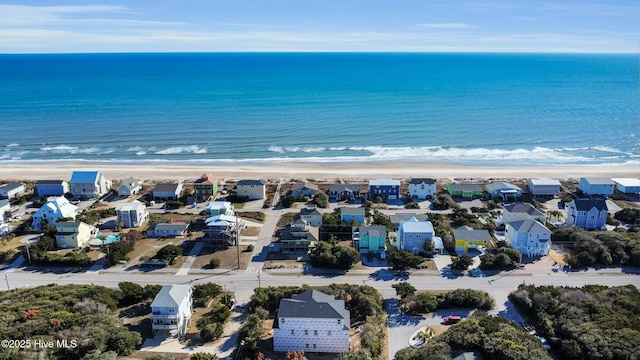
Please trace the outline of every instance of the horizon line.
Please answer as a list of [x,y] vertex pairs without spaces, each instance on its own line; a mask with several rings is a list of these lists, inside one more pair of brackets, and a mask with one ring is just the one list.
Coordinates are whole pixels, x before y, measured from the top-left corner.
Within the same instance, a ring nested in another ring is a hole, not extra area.
[[268,51],[242,50],[236,51],[112,51],[100,52],[101,51],[70,52],[0,52],[0,56],[9,55],[91,55],[128,54],[522,54],[583,55],[640,55],[640,51],[613,51],[609,52],[587,51],[410,51],[406,50],[402,51],[389,51],[385,50],[377,51],[351,51],[329,50],[298,50],[294,51],[272,50]]

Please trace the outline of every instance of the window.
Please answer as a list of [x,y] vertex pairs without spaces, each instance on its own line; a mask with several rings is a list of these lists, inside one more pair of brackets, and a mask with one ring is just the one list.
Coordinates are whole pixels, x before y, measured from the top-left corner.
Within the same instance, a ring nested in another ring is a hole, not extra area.
[[309,344],[307,342],[306,346],[307,350],[309,348]]
[[291,329],[291,335],[295,335],[295,330],[293,329]]
[[425,188],[424,184],[422,185],[421,186],[421,190],[424,190]]
[[327,335],[329,336],[333,335],[332,334],[331,330],[328,330]]
[[285,318],[282,318],[280,319],[282,323],[285,323],[286,318],[285,320]]
[[314,330],[314,335],[317,336],[318,336],[318,330]]
[[316,344],[313,344],[313,348],[316,349]]
[[308,330],[305,330],[305,335],[308,335]]
[[341,319],[338,319],[337,322],[339,324],[341,324]]

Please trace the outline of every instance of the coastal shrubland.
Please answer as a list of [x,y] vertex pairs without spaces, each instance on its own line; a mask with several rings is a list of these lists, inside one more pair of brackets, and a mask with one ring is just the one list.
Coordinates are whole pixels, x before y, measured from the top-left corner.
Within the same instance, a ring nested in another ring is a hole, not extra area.
[[520,253],[518,250],[503,246],[493,249],[489,250],[489,252],[485,254],[480,257],[481,262],[479,267],[486,270],[493,269],[507,270],[516,268],[519,265]]
[[86,209],[76,216],[76,221],[81,221],[87,224],[91,225],[95,224],[102,219],[110,217],[117,215],[116,214],[115,208],[106,208],[104,209]]
[[309,255],[310,261],[313,266],[327,268],[333,268],[337,269],[348,270],[360,260],[360,255],[358,251],[351,247],[338,245],[339,244],[333,244],[329,242],[320,241],[314,248],[310,250]]
[[[401,299],[401,304],[403,311],[409,314],[422,314],[432,312],[438,310],[452,308],[466,308],[488,310],[492,309],[495,305],[495,300],[487,293],[483,291],[468,289],[458,289],[451,291],[444,292],[424,291],[413,294],[409,291],[404,290],[411,289],[404,285],[400,294],[406,294]],[[395,290],[399,293],[399,289]]]
[[406,270],[412,268],[420,268],[420,265],[426,260],[424,257],[417,255],[405,250],[399,251],[388,251],[388,259],[392,264],[394,270]]
[[521,311],[536,320],[538,330],[562,359],[574,360],[596,360],[635,359],[640,353],[640,292],[637,287],[630,285],[618,287],[611,287],[596,285],[588,285],[581,288],[522,285],[516,291],[510,294],[510,298]]
[[513,360],[523,360],[538,359],[542,360],[551,359],[548,354],[543,348],[537,337],[529,334],[522,328],[502,317],[494,316],[479,312],[475,312],[471,317],[451,327],[445,332],[432,338],[422,346],[416,349],[408,348],[402,349],[396,353],[395,360],[448,360],[452,358],[452,352],[459,350],[472,350],[479,351],[483,358],[488,359]]
[[610,231],[604,232],[592,231],[588,231],[575,227],[561,227],[553,231],[551,240],[555,244],[562,244],[564,249],[569,251],[565,256],[566,263],[573,268],[579,268],[593,266],[629,266],[640,267],[640,233],[621,231]]

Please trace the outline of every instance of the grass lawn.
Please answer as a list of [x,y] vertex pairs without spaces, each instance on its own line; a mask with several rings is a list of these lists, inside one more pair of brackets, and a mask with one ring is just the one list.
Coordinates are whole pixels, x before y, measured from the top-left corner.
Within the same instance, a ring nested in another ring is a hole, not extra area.
[[164,239],[158,238],[146,238],[148,239],[143,239],[135,243],[133,251],[127,255],[131,259],[127,265],[127,266],[131,266],[138,265],[140,261],[148,260],[156,254],[158,250],[167,245],[176,245],[185,239],[181,238],[168,238]]
[[[237,251],[235,246],[224,249],[217,248],[213,245],[206,243],[199,255],[196,259],[192,267],[193,270],[202,269],[209,269],[209,261],[214,257],[220,260],[220,269],[235,269],[238,267],[237,262]],[[246,269],[251,257],[251,252],[245,252],[247,246],[240,245],[240,269]]]
[[249,226],[241,231],[241,235],[246,236],[258,236],[258,235],[260,231],[260,227],[255,227]]

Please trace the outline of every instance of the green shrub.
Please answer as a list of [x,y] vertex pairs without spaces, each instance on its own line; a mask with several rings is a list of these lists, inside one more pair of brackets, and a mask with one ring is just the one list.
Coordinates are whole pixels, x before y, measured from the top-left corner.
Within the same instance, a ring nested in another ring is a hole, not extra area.
[[209,267],[213,269],[215,269],[219,267],[221,262],[218,258],[211,258],[209,262]]

